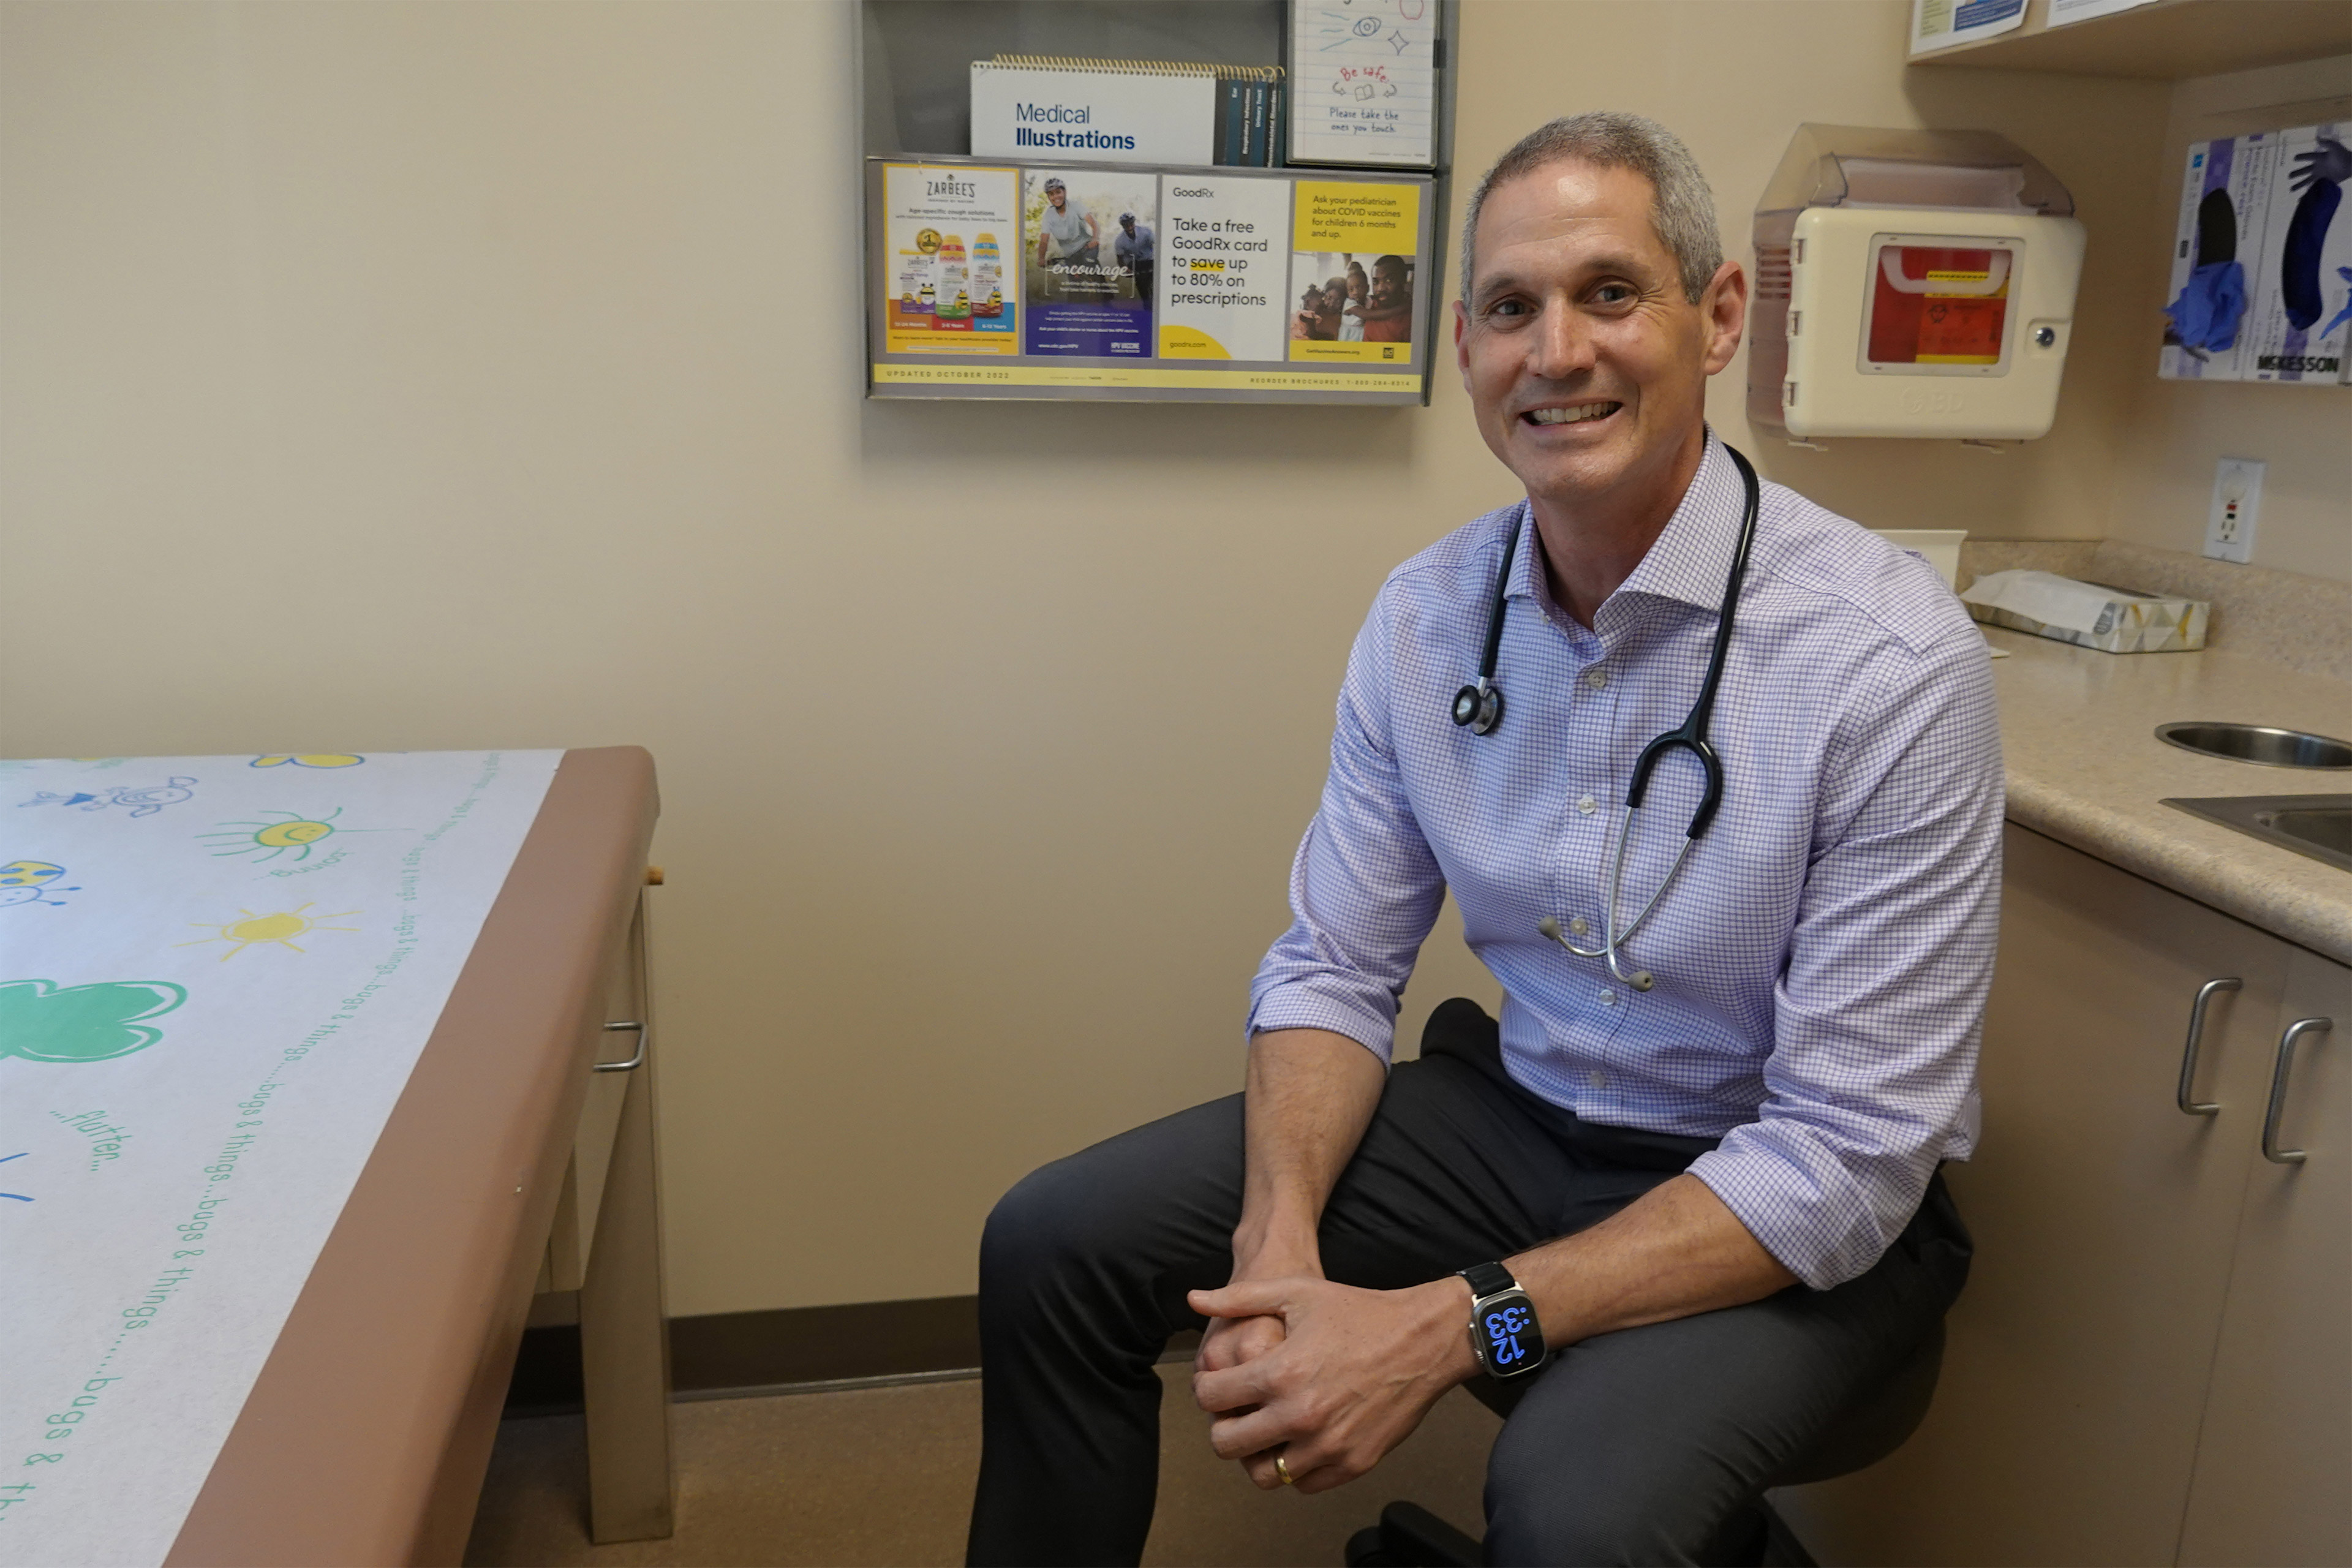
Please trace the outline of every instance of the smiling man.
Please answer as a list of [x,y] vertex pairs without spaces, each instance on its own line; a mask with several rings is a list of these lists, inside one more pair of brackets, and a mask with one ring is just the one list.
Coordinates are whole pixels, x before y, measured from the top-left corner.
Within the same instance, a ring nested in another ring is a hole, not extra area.
[[[1479,1375],[1519,1394],[1488,1461],[1486,1554],[1495,1563],[1753,1563],[1762,1542],[1761,1493],[1928,1338],[1965,1279],[1969,1244],[1935,1173],[1973,1143],[1975,1050],[1996,925],[2002,780],[1984,646],[1958,603],[1925,563],[1780,487],[1749,483],[1703,419],[1706,382],[1731,362],[1745,319],[1746,277],[1721,257],[1710,195],[1689,153],[1663,127],[1630,115],[1556,121],[1507,152],[1472,195],[1465,219],[1454,343],[1481,433],[1527,498],[1463,526],[1390,575],[1350,656],[1322,800],[1291,870],[1293,921],[1255,982],[1246,1093],[1158,1121],[1034,1173],[992,1215],[982,1252],[985,1449],[970,1544],[973,1563],[1134,1563],[1150,1527],[1159,1442],[1157,1355],[1174,1330],[1207,1323],[1192,1381],[1217,1448],[1264,1487],[1324,1491],[1370,1472],[1447,1390]],[[1499,1023],[1458,999],[1436,1009],[1414,1060],[1391,1065],[1397,1002],[1448,889],[1505,998]],[[1623,805],[1645,747],[1680,729],[1720,763],[1719,810],[1700,749],[1671,748],[1648,776],[1640,823]]]

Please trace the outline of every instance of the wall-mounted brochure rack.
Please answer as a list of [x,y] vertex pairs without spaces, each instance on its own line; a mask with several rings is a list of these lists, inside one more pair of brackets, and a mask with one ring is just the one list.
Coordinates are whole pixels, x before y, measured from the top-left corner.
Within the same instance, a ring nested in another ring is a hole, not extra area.
[[[1118,68],[1160,60],[1196,65],[1142,74],[1298,80],[1290,34],[1317,18],[1312,0],[861,0],[858,74],[865,155],[867,395],[877,398],[1425,405],[1442,310],[1452,117],[1441,48],[1427,93],[1433,157],[1418,169],[1364,160],[1280,165],[1288,138],[1276,133],[1271,167],[1244,153],[1234,162],[1099,162],[1103,132],[1135,133],[1138,160],[1158,125],[1193,131],[1190,110],[1155,123],[1137,93],[1053,120],[1054,145],[975,156],[976,120],[1003,118],[973,113],[977,61]],[[1401,36],[1457,26],[1456,0],[1345,0],[1384,17]],[[1361,87],[1355,67],[1322,73]],[[1216,157],[1240,143],[1221,126]]]
[[[987,397],[1412,404],[1423,402],[1429,360],[1428,259],[1434,226],[1430,176],[1327,169],[1242,170],[876,157],[867,160],[870,395],[886,397]],[[1066,256],[1056,232],[1096,238]]]

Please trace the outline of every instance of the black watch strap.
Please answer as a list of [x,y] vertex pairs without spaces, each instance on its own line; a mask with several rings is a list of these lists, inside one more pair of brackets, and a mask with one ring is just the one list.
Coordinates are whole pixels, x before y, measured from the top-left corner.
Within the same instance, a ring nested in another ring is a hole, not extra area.
[[1483,1299],[1499,1292],[1519,1289],[1518,1284],[1510,1270],[1499,1262],[1484,1262],[1458,1271],[1470,1286],[1475,1299]]

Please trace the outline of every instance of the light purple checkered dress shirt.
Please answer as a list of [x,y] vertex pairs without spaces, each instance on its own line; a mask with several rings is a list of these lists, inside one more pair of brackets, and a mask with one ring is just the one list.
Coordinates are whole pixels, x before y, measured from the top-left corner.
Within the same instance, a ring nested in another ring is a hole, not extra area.
[[[1513,1079],[1545,1100],[1597,1122],[1723,1140],[1691,1167],[1780,1262],[1815,1289],[1864,1273],[1905,1226],[1938,1162],[1970,1152],[1978,1121],[1974,1064],[1997,928],[2003,774],[1987,651],[1962,606],[1926,563],[1780,486],[1764,485],[1759,525],[1711,731],[1727,781],[1721,812],[1620,963],[1654,973],[1654,989],[1637,993],[1538,934],[1539,919],[1584,920],[1600,945],[1608,847],[1635,758],[1653,736],[1681,725],[1701,683],[1742,512],[1742,484],[1712,436],[1697,475],[1659,540],[1585,629],[1551,602],[1531,521],[1513,563],[1496,679],[1508,702],[1500,728],[1483,739],[1450,721],[1453,694],[1475,674],[1496,572],[1525,502],[1480,517],[1402,565],[1385,583],[1350,654],[1323,797],[1291,872],[1292,926],[1269,952],[1253,984],[1252,1031],[1307,1026],[1341,1033],[1390,1059],[1399,998],[1449,888],[1471,948],[1503,984],[1502,1053]],[[1655,773],[1625,874],[1624,920],[1657,888],[1699,797],[1700,768],[1679,749]]]

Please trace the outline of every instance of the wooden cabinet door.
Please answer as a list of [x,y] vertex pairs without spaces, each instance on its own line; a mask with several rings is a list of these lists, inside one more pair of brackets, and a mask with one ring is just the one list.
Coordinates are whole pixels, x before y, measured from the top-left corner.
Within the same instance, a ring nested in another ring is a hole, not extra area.
[[2277,1032],[2301,1018],[2331,1018],[2332,1030],[2302,1036],[2292,1063],[2278,1137],[2281,1148],[2305,1152],[2301,1163],[2274,1163],[2258,1155],[2252,1167],[2180,1554],[2183,1564],[2340,1565],[2352,1562],[2352,970],[2300,950],[2293,957]]
[[[2206,1378],[2217,1337],[2289,948],[2273,937],[2014,825],[2007,830],[2002,929],[1979,1068],[1984,1124],[1976,1158],[1946,1173],[1978,1248],[1969,1287],[1948,1319],[1948,1346],[1935,1402],[1919,1432],[1890,1459],[1858,1475],[1783,1496],[1785,1511],[1821,1562],[1884,1564],[2149,1564],[2173,1562],[2186,1506]],[[2221,1102],[2218,1115],[2191,1117],[2176,1108],[2176,1089],[2192,999],[2208,979],[2237,977],[2243,988],[2216,996],[2207,1016],[2196,1098]]]

